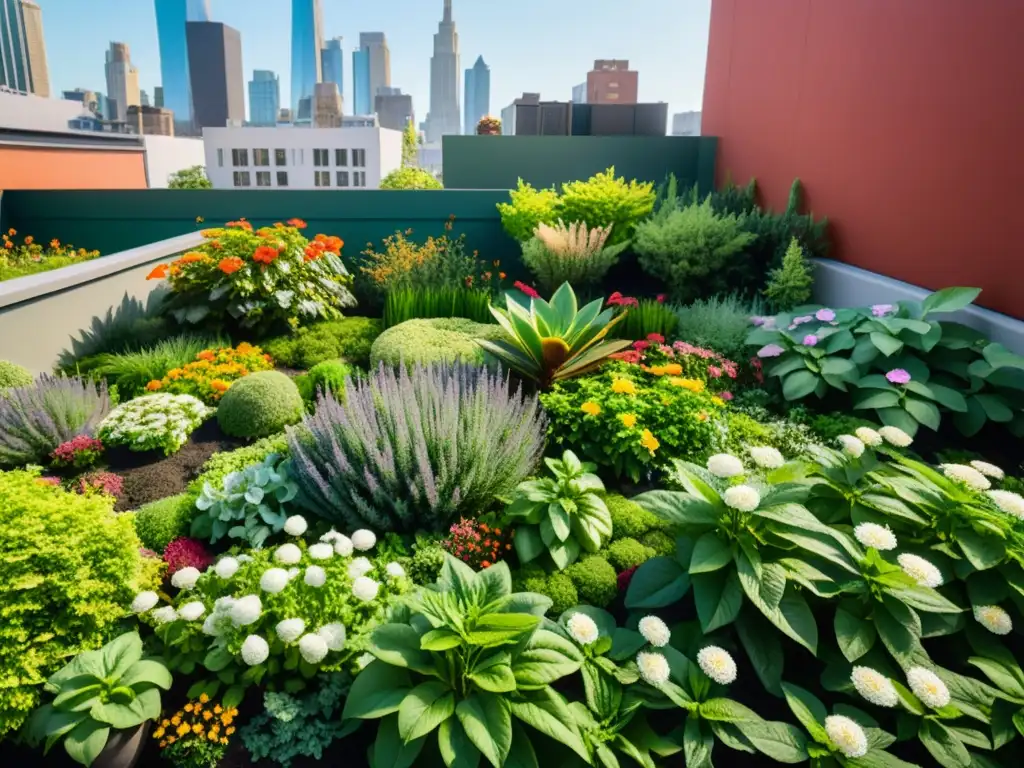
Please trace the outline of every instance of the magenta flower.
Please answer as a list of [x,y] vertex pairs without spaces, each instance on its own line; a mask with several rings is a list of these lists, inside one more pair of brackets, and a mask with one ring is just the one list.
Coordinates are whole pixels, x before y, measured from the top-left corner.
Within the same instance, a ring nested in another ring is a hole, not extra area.
[[816,319],[822,322],[830,322],[836,319],[836,313],[832,310],[827,308],[823,308],[818,310],[815,314]]
[[912,378],[909,372],[904,369],[893,369],[886,373],[886,379],[891,383],[903,385],[907,384]]
[[793,325],[799,325],[810,322],[814,319],[812,315],[808,315],[799,317],[793,319]]
[[802,342],[804,346],[812,347],[816,345],[818,341],[818,337],[813,334],[809,334],[804,337]]
[[731,401],[734,397],[732,393],[728,391],[724,391],[718,394],[720,398],[725,401]]
[[749,318],[750,323],[756,327],[764,325],[766,318],[762,316],[753,316]]
[[757,353],[758,357],[765,358],[772,358],[780,356],[785,352],[784,348],[777,344],[768,344],[761,348]]
[[878,317],[882,317],[896,310],[896,306],[891,304],[876,304],[871,307],[873,316]]
[[708,366],[708,375],[712,378],[720,378],[722,374],[722,369],[716,366]]

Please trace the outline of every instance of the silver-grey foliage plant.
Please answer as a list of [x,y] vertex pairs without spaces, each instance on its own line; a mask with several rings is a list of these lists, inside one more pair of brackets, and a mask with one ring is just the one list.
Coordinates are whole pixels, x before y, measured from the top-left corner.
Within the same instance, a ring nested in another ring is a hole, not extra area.
[[299,501],[313,512],[347,528],[370,527],[380,531],[444,530],[461,515],[479,513],[492,504],[496,495],[509,493],[534,470],[542,454],[546,420],[535,396],[526,396],[501,375],[469,365],[436,365],[379,369],[364,380],[347,380],[345,403],[321,394],[315,413],[302,424],[288,429],[293,472],[300,489]]
[[42,375],[31,385],[9,389],[0,401],[0,466],[17,466],[32,463],[49,463],[49,456],[59,445],[79,435],[94,436],[100,422],[110,410],[110,401],[105,383],[98,384],[76,377]]

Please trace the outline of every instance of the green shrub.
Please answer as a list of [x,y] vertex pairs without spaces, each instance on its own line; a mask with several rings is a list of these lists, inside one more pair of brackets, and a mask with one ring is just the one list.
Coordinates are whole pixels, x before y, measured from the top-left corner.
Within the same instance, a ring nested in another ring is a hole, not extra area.
[[742,409],[727,409],[726,414],[726,427],[720,447],[722,451],[740,456],[749,465],[751,461],[749,450],[751,446],[763,446],[776,448],[787,458],[795,458],[806,452],[809,447],[817,442],[808,426],[789,420],[776,417],[763,408],[749,407]]
[[491,323],[493,318],[489,310],[491,296],[487,291],[462,287],[426,288],[418,287],[392,289],[386,294],[384,310],[384,328],[390,328],[411,319],[442,318],[464,318],[480,323]]
[[188,535],[192,519],[197,513],[195,507],[196,495],[193,491],[184,493],[150,502],[139,509],[134,516],[135,529],[143,545],[160,554],[173,539]]
[[735,294],[702,299],[698,299],[690,304],[675,309],[678,324],[675,329],[675,338],[697,346],[710,348],[733,360],[744,359],[746,335],[751,331],[751,317],[763,315],[767,310],[761,299],[746,300]]
[[299,422],[304,414],[304,403],[297,386],[287,375],[277,371],[264,371],[251,374],[235,382],[224,394],[217,409],[218,424],[225,433],[236,437],[251,438],[265,437],[282,431],[284,427]]
[[519,178],[517,189],[510,191],[510,202],[497,204],[504,230],[515,240],[523,242],[532,238],[536,227],[541,223],[553,224],[558,218],[558,193],[553,189],[536,189]]
[[11,362],[0,360],[0,393],[10,388],[28,386],[32,384],[34,380],[33,376],[28,370],[21,366]]
[[476,339],[498,340],[504,337],[503,329],[497,324],[483,324],[460,318],[412,319],[388,329],[377,338],[372,347],[370,356],[371,366],[376,367],[381,363],[388,365],[398,365],[403,359],[406,364],[456,363],[486,364],[485,351],[476,343]]
[[611,515],[613,532],[612,536],[613,540],[624,538],[639,539],[644,533],[661,528],[665,525],[661,519],[644,509],[634,502],[619,494],[610,494],[605,497],[605,503]]
[[613,246],[608,242],[614,227],[589,227],[585,221],[576,221],[566,224],[560,220],[553,226],[541,223],[538,227],[533,238],[523,243],[522,260],[535,276],[544,294],[552,294],[566,281],[585,293],[592,291],[599,286],[609,270],[617,263],[621,254],[629,244],[627,239]]
[[364,367],[369,364],[371,344],[382,331],[381,320],[362,317],[347,317],[340,320],[320,322],[300,329],[296,333],[270,338],[260,345],[277,364],[286,367],[306,370],[321,362],[340,358],[354,365]]
[[385,176],[380,183],[379,188],[386,190],[438,190],[443,189],[443,184],[430,172],[419,168],[411,167],[403,167],[393,171]]
[[216,453],[204,464],[200,475],[190,486],[189,491],[198,496],[206,482],[216,488],[221,487],[224,479],[233,472],[240,471],[252,464],[260,463],[269,455],[273,453],[284,455],[288,453],[288,444],[286,436],[282,433],[264,438],[246,446],[231,451]]
[[[827,444],[833,444],[837,437],[844,434],[853,435],[858,428],[865,427],[878,430],[879,424],[850,414],[838,412],[833,412],[826,414],[808,414],[809,418],[804,422],[811,431],[823,442]],[[954,460],[949,460],[953,463],[958,463]]]
[[102,354],[92,360],[91,376],[104,378],[110,386],[116,386],[121,398],[126,400],[146,393],[146,387],[151,381],[163,379],[171,369],[181,368],[195,361],[198,354],[211,347],[225,347],[231,344],[222,339],[187,334],[163,340],[139,350],[115,354]]
[[338,398],[343,398],[345,393],[346,379],[358,373],[349,364],[341,360],[331,360],[319,363],[311,368],[308,373],[296,378],[295,382],[303,399],[307,402],[314,402],[319,391],[328,391]]
[[756,237],[742,230],[739,219],[734,215],[720,216],[714,212],[710,200],[706,199],[703,203],[675,209],[667,208],[637,226],[633,241],[633,248],[638,255],[640,265],[646,272],[666,285],[673,298],[680,301],[691,300],[699,296],[727,291],[732,288],[727,279],[728,267]]
[[137,592],[154,586],[146,582],[139,542],[130,516],[115,516],[112,510],[113,500],[102,495],[82,496],[40,481],[35,472],[11,471],[0,475],[0,618],[0,737],[18,729],[38,701],[44,681],[78,652],[98,648],[119,633],[119,624]]
[[609,545],[605,555],[610,564],[619,572],[638,566],[656,555],[655,551],[651,548],[632,538],[627,537],[616,540]]
[[803,249],[796,238],[794,237],[784,255],[781,266],[771,272],[768,283],[763,293],[777,311],[786,311],[806,303],[811,299],[813,282],[813,273],[811,265],[805,257]]
[[611,335],[619,339],[640,340],[645,339],[651,334],[659,334],[667,340],[678,336],[677,330],[678,320],[675,309],[670,305],[651,299],[640,299],[637,306],[627,307],[625,318],[615,326]]
[[674,538],[663,530],[651,530],[644,534],[640,539],[640,543],[654,551],[654,556],[673,556],[676,551],[676,542]]
[[562,613],[580,602],[580,597],[574,582],[563,572],[556,572],[548,575],[541,567],[534,564],[529,564],[513,574],[514,585],[516,590],[520,592],[530,592],[544,595],[552,600],[552,605],[547,612],[547,616],[556,617]]
[[408,575],[416,585],[432,584],[437,581],[444,562],[445,551],[438,540],[422,538],[418,537],[412,557],[407,570]]
[[615,168],[611,167],[604,172],[596,174],[586,181],[575,181],[563,185],[557,209],[558,218],[566,222],[584,222],[591,227],[602,227],[613,226],[607,245],[615,245],[628,241],[638,223],[650,215],[653,209],[656,195],[652,184],[626,180],[615,177]]
[[617,581],[617,575],[614,567],[601,555],[596,554],[587,556],[570,566],[564,573],[571,579],[577,590],[580,598],[585,603],[603,608],[610,604],[615,598],[618,590]]

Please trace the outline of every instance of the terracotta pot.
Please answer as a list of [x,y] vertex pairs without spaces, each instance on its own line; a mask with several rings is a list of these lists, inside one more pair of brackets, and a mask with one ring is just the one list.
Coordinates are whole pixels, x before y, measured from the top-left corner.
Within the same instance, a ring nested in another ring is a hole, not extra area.
[[105,747],[93,763],[93,768],[134,768],[145,748],[147,739],[152,725],[151,721],[147,721],[133,729],[125,730],[112,730]]

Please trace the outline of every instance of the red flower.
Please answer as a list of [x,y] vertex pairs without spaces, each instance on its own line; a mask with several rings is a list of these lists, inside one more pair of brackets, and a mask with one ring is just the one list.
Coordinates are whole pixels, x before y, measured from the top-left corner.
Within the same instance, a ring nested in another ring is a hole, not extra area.
[[665,342],[665,337],[660,334],[656,333],[651,333],[646,337],[648,341],[656,343],[661,344]]
[[641,340],[633,343],[632,345],[635,350],[640,351],[644,350],[650,347],[650,342]]
[[194,567],[201,571],[205,570],[213,561],[213,557],[209,554],[203,544],[196,539],[185,537],[180,537],[170,542],[165,549],[163,558],[168,565],[168,576],[172,575],[177,571],[187,567]]
[[530,298],[540,298],[540,293],[530,286],[520,281],[515,281],[513,286]]
[[167,277],[169,266],[168,264],[160,264],[151,271],[147,276],[146,280],[159,279],[163,279]]
[[218,267],[224,274],[229,275],[241,269],[243,265],[243,261],[237,257],[229,257],[223,259],[219,262]]
[[607,301],[607,306],[617,306],[621,305],[623,297],[620,292],[617,291],[612,293],[609,297]]
[[114,473],[103,471],[96,471],[83,476],[75,489],[82,495],[88,495],[92,493],[100,493],[117,498],[123,491],[123,479]]
[[319,247],[319,243],[314,242],[307,245],[304,251],[304,261],[308,262],[319,259],[323,254],[323,250]]
[[618,591],[621,593],[626,591],[637,568],[636,565],[618,574],[617,579],[617,583]]
[[257,248],[253,256],[253,260],[257,262],[269,265],[280,255],[278,249],[271,246],[264,245]]
[[666,301],[667,295],[665,294],[658,294],[656,297],[656,301],[659,303],[663,303]]
[[287,224],[292,227],[300,229],[304,229],[308,226],[306,222],[299,218],[293,218],[288,220]]

